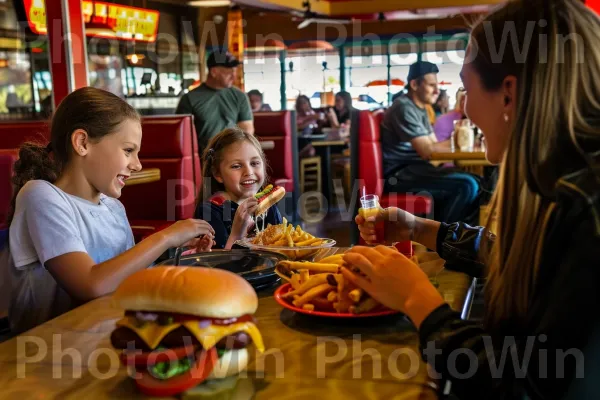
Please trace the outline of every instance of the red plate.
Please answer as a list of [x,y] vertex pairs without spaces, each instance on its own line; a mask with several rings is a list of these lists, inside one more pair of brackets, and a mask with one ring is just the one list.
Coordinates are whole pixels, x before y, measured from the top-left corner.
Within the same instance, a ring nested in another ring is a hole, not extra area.
[[286,283],[275,290],[274,294],[275,300],[283,307],[302,314],[336,318],[356,318],[373,317],[391,315],[400,313],[398,311],[386,309],[378,311],[359,314],[327,312],[323,311],[309,311],[295,306],[281,297],[283,295],[292,289],[290,283]]

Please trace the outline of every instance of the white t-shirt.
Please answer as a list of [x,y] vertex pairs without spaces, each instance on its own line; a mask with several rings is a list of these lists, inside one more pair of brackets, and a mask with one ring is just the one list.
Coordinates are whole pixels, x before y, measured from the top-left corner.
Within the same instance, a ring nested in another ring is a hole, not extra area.
[[25,184],[17,196],[14,216],[9,229],[9,244],[7,248],[10,253],[8,269],[11,283],[11,300],[9,310],[11,329],[14,333],[19,333],[38,325],[67,311],[78,305],[57,283],[44,266],[45,262],[63,254],[74,252],[86,252],[97,264],[115,257],[132,247],[134,243],[133,235],[127,219],[124,207],[118,200],[102,195],[98,205],[83,199],[66,193],[49,182],[41,180],[34,180]]

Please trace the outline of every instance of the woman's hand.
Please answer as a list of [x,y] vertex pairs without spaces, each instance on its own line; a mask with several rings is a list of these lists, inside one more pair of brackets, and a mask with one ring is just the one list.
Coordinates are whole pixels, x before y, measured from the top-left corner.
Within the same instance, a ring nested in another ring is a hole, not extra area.
[[254,222],[252,218],[256,210],[258,205],[258,201],[254,197],[250,197],[242,202],[238,207],[236,211],[234,219],[230,236],[235,238],[237,240],[241,239],[247,236],[249,230],[254,226]]
[[[344,255],[344,260],[351,268],[342,268],[342,272],[345,278],[364,290],[376,300],[389,308],[400,311],[408,315],[419,328],[421,323],[431,312],[445,302],[438,291],[430,282],[426,274],[414,263],[397,251],[384,246],[378,246],[374,248],[355,246]],[[354,269],[357,273],[350,271]]]
[[[360,214],[355,217],[355,221],[357,224],[362,238],[369,244],[374,243],[391,245],[392,243],[414,239],[415,228],[417,219],[414,215],[395,207],[391,207],[384,209],[380,209],[378,215],[369,217],[365,220]],[[383,223],[384,227],[385,237],[381,238],[376,236],[376,226]]]
[[[212,242],[215,234],[214,230],[208,222],[198,219],[187,219],[175,222],[174,224],[160,232],[167,237],[169,247],[190,246],[194,246],[202,240],[205,240],[203,246],[207,245],[208,241]],[[203,239],[196,239],[200,237]]]

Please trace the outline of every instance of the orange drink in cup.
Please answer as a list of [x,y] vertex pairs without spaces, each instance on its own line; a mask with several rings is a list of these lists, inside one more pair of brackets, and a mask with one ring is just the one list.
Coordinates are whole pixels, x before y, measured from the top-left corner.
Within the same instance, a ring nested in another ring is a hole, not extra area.
[[[379,199],[377,195],[363,195],[360,199],[362,207],[358,211],[360,216],[362,216],[365,220],[371,217],[377,216],[381,212],[381,207],[379,203]],[[383,223],[377,223],[375,228],[376,232],[376,241],[368,244],[375,244],[384,240],[384,228]]]

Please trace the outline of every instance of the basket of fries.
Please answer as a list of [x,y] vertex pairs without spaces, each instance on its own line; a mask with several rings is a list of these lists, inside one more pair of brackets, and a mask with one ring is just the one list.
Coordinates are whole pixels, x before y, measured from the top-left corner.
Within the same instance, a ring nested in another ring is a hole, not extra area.
[[274,295],[277,302],[286,308],[301,313],[320,316],[347,318],[378,316],[394,314],[398,312],[384,307],[361,288],[356,287],[341,274],[341,268],[343,264],[343,253],[322,258],[317,262],[304,262],[284,260],[277,264],[275,271],[286,283],[277,289]]
[[334,239],[318,238],[305,231],[299,226],[295,227],[284,218],[282,224],[276,225],[268,225],[264,230],[259,232],[254,236],[236,241],[236,244],[251,249],[273,251],[284,255],[290,260],[312,260],[316,257],[326,255],[336,243]]

